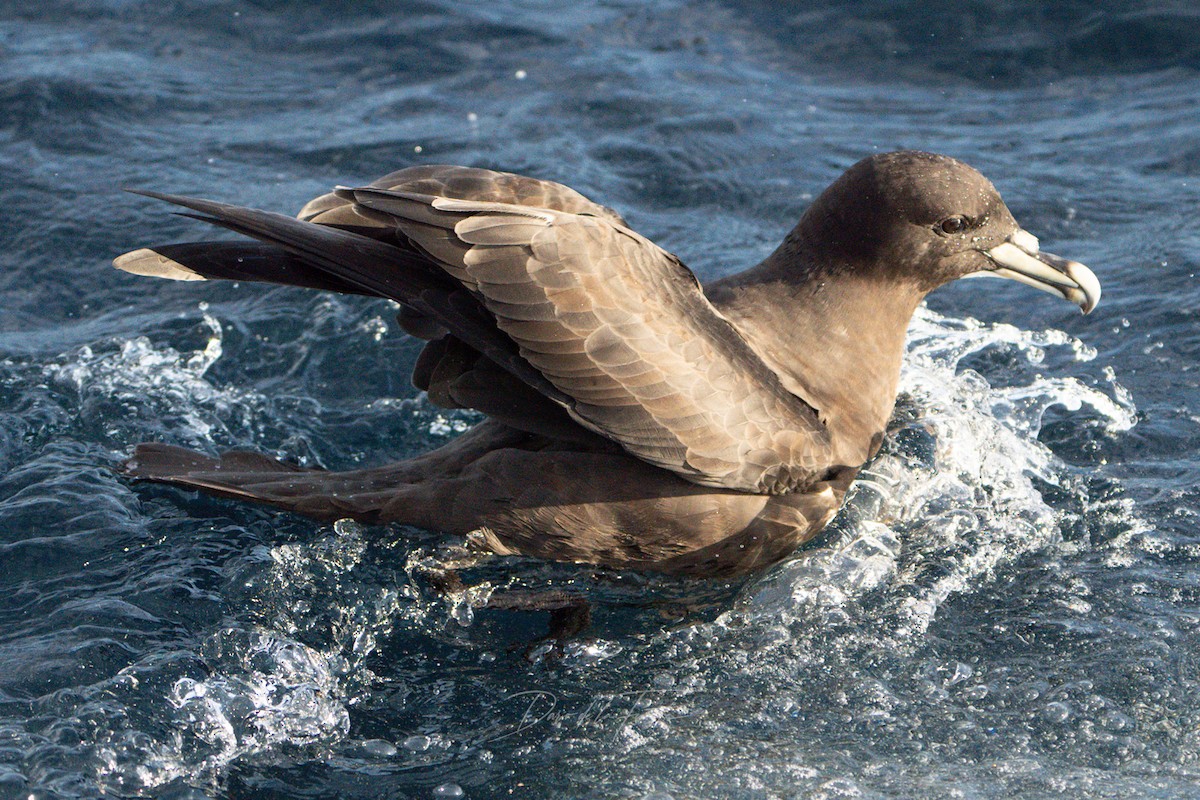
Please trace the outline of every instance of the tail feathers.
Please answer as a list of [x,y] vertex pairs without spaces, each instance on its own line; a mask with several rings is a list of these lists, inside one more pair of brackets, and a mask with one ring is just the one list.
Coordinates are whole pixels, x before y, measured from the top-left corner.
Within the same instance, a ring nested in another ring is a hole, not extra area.
[[381,509],[396,496],[397,485],[393,474],[383,472],[337,473],[302,468],[247,451],[229,451],[216,458],[175,446],[156,443],[139,444],[133,456],[122,465],[121,471],[132,478],[178,486],[228,498],[263,503],[323,520],[332,520],[349,517],[368,522],[378,521]]
[[171,445],[158,443],[144,443],[138,445],[133,456],[122,464],[122,471],[133,477],[149,480],[166,480],[190,473],[209,472],[294,474],[305,472],[303,468],[285,463],[251,451],[227,451],[217,458],[211,457],[202,453]]
[[276,245],[257,242],[194,242],[152,246],[127,253],[114,260],[114,266],[124,271],[139,275],[185,281],[213,279],[274,283],[337,292],[375,295],[358,286],[316,269]]

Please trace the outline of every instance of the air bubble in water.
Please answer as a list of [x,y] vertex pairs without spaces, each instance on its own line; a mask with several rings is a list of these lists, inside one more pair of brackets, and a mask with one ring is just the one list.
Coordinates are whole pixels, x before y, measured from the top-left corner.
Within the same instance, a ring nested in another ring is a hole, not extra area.
[[431,745],[431,741],[430,737],[423,735],[413,735],[403,740],[402,745],[406,750],[417,752],[422,752],[428,749]]

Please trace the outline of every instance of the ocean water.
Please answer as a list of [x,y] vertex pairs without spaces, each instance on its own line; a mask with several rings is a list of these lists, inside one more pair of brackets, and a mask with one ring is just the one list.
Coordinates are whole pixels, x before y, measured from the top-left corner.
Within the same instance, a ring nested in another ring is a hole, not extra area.
[[[1200,796],[1200,128],[1200,14],[1190,2],[754,2],[343,2],[0,2],[0,798],[889,798],[1188,798]],[[258,285],[157,283],[111,270],[111,257],[139,245],[211,234],[120,187],[155,188],[291,212],[313,195],[415,163],[462,163],[559,179],[610,206],[709,279],[764,257],[821,188],[861,156],[902,146],[944,152],[980,167],[1046,249],[1088,263],[1104,283],[1104,300],[1092,315],[1013,283],[966,281],[936,293],[914,319],[893,432],[832,527],[787,563],[731,586],[504,559],[463,563],[453,539],[397,526],[334,525],[122,479],[111,470],[139,440],[160,440],[211,451],[236,445],[331,469],[381,463],[441,445],[475,419],[434,409],[407,382],[417,347],[395,329],[389,303]],[[491,593],[551,588],[590,598],[594,625],[558,653],[542,642],[547,614],[477,609]],[[439,571],[458,567],[463,589],[440,591]]]

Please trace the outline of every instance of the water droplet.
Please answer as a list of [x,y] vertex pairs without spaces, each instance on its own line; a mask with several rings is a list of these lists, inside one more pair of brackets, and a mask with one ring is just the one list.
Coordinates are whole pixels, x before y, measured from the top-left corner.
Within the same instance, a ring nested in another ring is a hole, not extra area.
[[430,747],[431,741],[428,736],[420,735],[413,735],[403,740],[402,745],[405,749],[415,752],[425,751]]
[[978,684],[964,690],[963,696],[970,701],[978,701],[983,699],[988,695],[989,691],[988,687],[983,684]]
[[1130,717],[1116,710],[1110,709],[1102,714],[1099,720],[1101,726],[1110,732],[1119,733],[1123,733],[1131,731],[1136,728],[1136,721]]
[[360,747],[363,753],[370,756],[386,758],[394,757],[398,751],[392,743],[382,739],[372,739],[361,742]]
[[435,798],[460,798],[465,796],[464,790],[456,783],[450,782],[437,786],[432,793]]
[[956,662],[952,675],[946,680],[945,685],[947,687],[953,686],[971,677],[974,672],[973,668],[966,664],[961,662]]
[[1049,721],[1055,723],[1062,723],[1067,721],[1070,716],[1070,707],[1065,703],[1056,701],[1047,704],[1043,710],[1043,716]]
[[522,69],[517,69],[514,75],[517,80],[524,80],[527,78],[527,74],[526,70]]

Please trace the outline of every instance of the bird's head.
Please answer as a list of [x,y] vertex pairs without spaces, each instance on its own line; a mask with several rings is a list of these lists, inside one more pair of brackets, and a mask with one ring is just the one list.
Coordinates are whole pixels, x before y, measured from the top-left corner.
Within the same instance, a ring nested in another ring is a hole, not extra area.
[[1088,314],[1096,305],[1102,292],[1096,276],[1084,265],[1039,250],[1038,240],[1019,226],[991,182],[970,166],[949,157],[916,151],[900,151],[868,157],[853,166],[818,197],[794,232],[809,264],[830,273],[854,273],[913,283],[922,294],[961,277],[993,276],[1013,279],[1072,301]]

